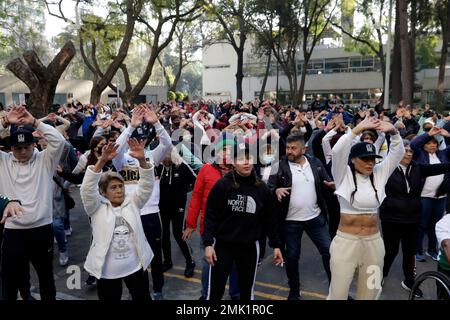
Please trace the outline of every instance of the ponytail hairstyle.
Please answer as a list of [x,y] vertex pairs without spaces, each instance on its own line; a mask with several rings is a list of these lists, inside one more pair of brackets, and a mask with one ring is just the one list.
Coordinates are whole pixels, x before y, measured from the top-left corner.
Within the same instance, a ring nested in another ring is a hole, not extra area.
[[[353,192],[351,193],[350,204],[353,204],[354,200],[354,196],[358,189],[356,175],[356,170],[353,163],[350,162],[349,166],[350,166],[351,171],[355,188]],[[371,184],[375,192],[375,194],[378,204],[380,204],[380,203],[377,190],[374,183],[374,177],[373,172],[372,172],[369,177],[371,182]]]

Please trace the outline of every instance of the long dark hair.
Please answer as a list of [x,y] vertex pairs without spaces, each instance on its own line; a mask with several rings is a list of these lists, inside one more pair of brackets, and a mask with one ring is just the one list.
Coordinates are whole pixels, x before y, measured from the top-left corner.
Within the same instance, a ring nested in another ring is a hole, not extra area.
[[106,137],[100,136],[96,136],[91,139],[89,147],[90,147],[90,152],[87,158],[87,166],[91,165],[95,165],[98,159],[96,155],[95,154],[95,150],[100,142],[107,139],[104,138]]
[[[259,187],[264,183],[258,177],[254,168],[253,168],[251,174],[254,180],[254,185],[255,187]],[[234,168],[232,172],[233,183],[233,187],[234,189],[238,189],[240,186],[240,185],[237,181],[236,176],[236,172]]]
[[[358,189],[356,175],[356,171],[355,167],[353,163],[350,163],[349,165],[351,169],[353,179],[355,187],[354,191],[351,193],[351,197],[350,202],[352,205],[354,201],[354,196]],[[374,183],[374,176],[373,172],[372,172],[369,177],[371,182],[371,184],[375,192],[375,194],[378,204],[380,204],[379,198],[378,195],[377,190]]]

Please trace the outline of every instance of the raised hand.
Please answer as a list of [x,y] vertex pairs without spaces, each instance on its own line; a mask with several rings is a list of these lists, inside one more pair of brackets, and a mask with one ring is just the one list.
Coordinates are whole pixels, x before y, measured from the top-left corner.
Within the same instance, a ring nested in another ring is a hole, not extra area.
[[257,119],[261,121],[264,119],[265,114],[263,109],[261,108],[260,108],[257,113]]
[[98,160],[103,162],[106,163],[111,160],[116,156],[117,156],[117,151],[119,147],[119,145],[114,143],[109,143],[102,148],[102,152]]
[[393,124],[391,122],[385,121],[379,121],[377,126],[375,128],[376,130],[387,133],[395,134],[397,131]]
[[14,107],[9,111],[7,112],[6,116],[6,120],[11,124],[19,124],[21,117],[23,117],[25,110],[25,108],[21,106],[19,107]]
[[378,125],[379,127],[380,120],[377,119],[373,117],[371,117],[365,116],[367,117],[363,120],[352,130],[355,135],[358,135],[363,131],[367,129],[377,129]]
[[130,138],[128,141],[129,151],[129,155],[138,160],[140,160],[144,159],[145,161],[145,154],[144,150],[146,142],[146,140],[145,139],[140,141],[138,139],[134,138]]
[[439,132],[441,131],[440,128],[436,127],[432,127],[428,133],[429,136],[434,136],[441,133]]
[[152,110],[151,109],[146,107],[146,108],[143,109],[143,114],[144,120],[148,123],[154,124],[153,125],[159,121],[157,114]]
[[131,125],[133,128],[137,128],[138,127],[142,124],[144,115],[144,111],[143,108],[138,106],[133,109],[133,112],[131,120]]
[[[36,120],[24,107],[22,107],[23,109],[22,114],[17,123],[17,124],[22,125],[34,125]],[[20,106],[19,108],[21,108]]]

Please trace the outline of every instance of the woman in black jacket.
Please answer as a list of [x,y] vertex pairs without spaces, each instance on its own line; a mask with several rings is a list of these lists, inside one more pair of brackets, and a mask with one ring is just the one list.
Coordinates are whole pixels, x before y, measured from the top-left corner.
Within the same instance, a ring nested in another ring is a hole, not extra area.
[[162,249],[164,258],[163,271],[166,271],[172,267],[170,231],[170,226],[172,223],[172,233],[186,261],[186,267],[184,275],[187,277],[192,277],[194,273],[195,263],[193,260],[190,249],[186,242],[182,240],[184,215],[186,204],[188,191],[194,183],[196,176],[184,162],[178,154],[176,149],[172,146],[172,151],[162,162],[156,169],[156,174],[160,180],[160,199],[159,203],[162,225]]
[[273,198],[269,189],[262,181],[257,178],[253,166],[253,158],[250,154],[248,147],[242,144],[236,144],[234,155],[233,171],[227,174],[216,183],[209,194],[205,211],[203,241],[205,245],[205,257],[210,266],[210,285],[207,300],[218,300],[222,299],[227,279],[234,261],[236,263],[238,274],[238,282],[240,294],[240,300],[253,300],[253,290],[259,254],[259,246],[258,242],[264,230],[269,238],[269,245],[274,248],[274,256],[275,264],[280,266],[283,262],[277,231],[277,221]]
[[[399,165],[390,177],[385,187],[386,193],[386,197],[380,208],[380,216],[386,253],[384,260],[383,277],[387,277],[393,262],[398,253],[400,241],[402,243],[404,280],[401,284],[404,289],[410,291],[413,285],[415,278],[415,256],[417,239],[422,207],[420,197],[426,177],[442,174],[450,172],[450,163],[434,164],[419,164],[413,161],[413,151],[408,140],[404,140],[405,154]],[[415,292],[416,297],[422,297],[420,289]]]

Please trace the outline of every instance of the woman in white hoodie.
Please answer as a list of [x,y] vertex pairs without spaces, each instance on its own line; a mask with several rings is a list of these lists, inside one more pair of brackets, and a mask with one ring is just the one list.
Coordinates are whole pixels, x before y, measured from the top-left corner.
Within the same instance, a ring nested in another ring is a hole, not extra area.
[[84,267],[92,275],[98,279],[97,288],[99,300],[120,300],[122,295],[122,279],[125,283],[133,300],[151,300],[150,296],[147,269],[153,257],[153,253],[146,239],[140,217],[140,211],[148,200],[152,192],[154,179],[153,166],[146,162],[144,152],[145,140],[140,142],[135,139],[129,139],[129,154],[139,161],[139,173],[140,177],[137,189],[134,193],[126,195],[122,176],[114,172],[102,173],[102,169],[106,163],[117,155],[118,144],[110,143],[105,146],[96,164],[88,167],[80,191],[84,207],[91,220],[93,239]]
[[[340,206],[340,221],[336,235],[332,241],[330,248],[330,256],[331,280],[328,299],[335,300],[343,300],[347,299],[350,286],[356,272],[358,273],[357,290],[357,300],[377,300],[381,292],[382,273],[385,251],[384,244],[378,228],[378,210],[385,197],[385,186],[391,174],[399,164],[404,154],[403,142],[398,132],[391,123],[378,120],[374,118],[367,117],[354,128],[341,137],[332,149],[332,173],[336,186],[336,193]],[[352,146],[353,139],[367,129],[373,129],[390,134],[391,140],[389,152],[382,162],[376,163],[376,158],[380,158],[373,144],[366,142],[361,142]]]

